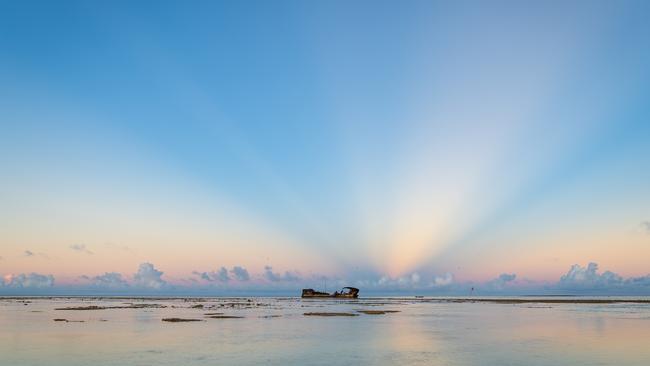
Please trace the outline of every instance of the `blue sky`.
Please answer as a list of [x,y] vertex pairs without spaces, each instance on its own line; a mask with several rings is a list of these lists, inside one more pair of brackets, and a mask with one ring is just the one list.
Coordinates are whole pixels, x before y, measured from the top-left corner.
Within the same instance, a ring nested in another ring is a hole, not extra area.
[[641,1],[604,2],[399,2],[201,1],[179,2],[2,2],[0,9],[0,269],[7,286],[22,274],[52,275],[60,285],[83,287],[106,273],[121,273],[126,283],[137,282],[132,274],[143,263],[153,263],[174,286],[211,286],[200,274],[246,267],[259,289],[269,285],[267,266],[285,280],[297,276],[314,286],[324,277],[346,282],[395,284],[416,274],[418,286],[440,282],[487,283],[506,273],[541,284],[556,282],[572,265],[596,262],[626,278],[641,278],[649,273],[650,237],[645,223],[650,219],[650,114],[648,109],[650,50],[649,5]]

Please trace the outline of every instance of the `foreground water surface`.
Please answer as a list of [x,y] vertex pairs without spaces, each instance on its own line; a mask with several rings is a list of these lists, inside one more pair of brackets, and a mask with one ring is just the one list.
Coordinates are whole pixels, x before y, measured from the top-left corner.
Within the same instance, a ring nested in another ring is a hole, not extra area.
[[[482,302],[452,301],[448,299],[376,298],[352,300],[302,300],[298,298],[194,298],[186,299],[64,298],[0,298],[0,365],[225,365],[292,365],[550,365],[650,365],[650,303],[559,303],[535,302]],[[200,320],[189,322],[162,321],[170,318]],[[88,310],[60,310],[75,307]]]

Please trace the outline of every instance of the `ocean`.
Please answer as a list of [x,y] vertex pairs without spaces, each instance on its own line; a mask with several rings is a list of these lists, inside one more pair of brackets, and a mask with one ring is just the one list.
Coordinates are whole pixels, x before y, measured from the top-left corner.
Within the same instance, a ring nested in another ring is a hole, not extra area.
[[561,298],[559,303],[556,298],[498,298],[496,302],[471,299],[434,298],[362,298],[355,300],[303,300],[299,298],[74,298],[0,298],[0,365],[14,366],[35,365],[63,366],[84,365],[385,365],[650,365],[650,303],[618,302],[574,303],[585,298]]

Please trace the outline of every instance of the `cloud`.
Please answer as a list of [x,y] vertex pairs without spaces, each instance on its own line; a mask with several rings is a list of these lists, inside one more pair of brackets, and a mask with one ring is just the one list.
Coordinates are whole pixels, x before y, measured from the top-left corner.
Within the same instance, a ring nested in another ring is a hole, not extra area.
[[497,278],[492,280],[485,283],[484,287],[489,290],[502,290],[516,279],[516,274],[501,273]]
[[422,280],[422,276],[417,272],[413,272],[413,273],[399,277],[381,276],[377,281],[367,280],[361,280],[356,282],[357,285],[362,286],[374,287],[377,288],[390,290],[403,289],[410,289],[421,288],[431,284],[428,280]]
[[650,274],[645,276],[640,277],[636,277],[630,278],[625,280],[625,284],[628,285],[636,287],[650,287]]
[[197,276],[203,280],[210,282],[216,282],[227,283],[233,280],[244,282],[250,280],[250,275],[244,267],[240,266],[235,266],[229,270],[225,267],[221,267],[219,270],[212,272],[205,272],[193,271],[192,273]]
[[250,276],[247,270],[244,268],[240,266],[234,266],[230,271],[237,281],[248,281],[250,280]]
[[94,254],[94,253],[86,248],[85,244],[74,244],[70,246],[70,250],[71,249],[78,252],[84,253],[90,255]]
[[625,278],[611,271],[600,272],[598,264],[590,262],[587,266],[574,265],[555,282],[542,282],[525,280],[513,273],[503,273],[491,280],[485,282],[457,281],[452,273],[433,274],[424,269],[397,277],[384,276],[372,271],[355,274],[359,277],[327,277],[311,273],[304,275],[294,271],[283,271],[275,272],[270,265],[265,266],[262,272],[251,274],[243,266],[221,267],[212,272],[193,272],[193,278],[181,280],[181,284],[173,285],[162,279],[163,272],[150,263],[142,263],[132,277],[115,272],[109,272],[94,276],[81,276],[86,281],[73,285],[55,285],[53,276],[34,273],[28,274],[8,275],[0,279],[0,287],[6,291],[22,289],[39,289],[64,286],[60,291],[74,290],[89,291],[100,289],[117,293],[121,291],[140,292],[147,290],[161,290],[180,294],[207,291],[217,284],[222,291],[245,291],[253,294],[279,292],[292,295],[299,286],[310,287],[321,286],[326,282],[327,287],[334,286],[352,286],[360,288],[366,295],[398,293],[462,295],[477,294],[505,295],[538,294],[645,295],[650,294],[650,275]]
[[294,273],[287,271],[283,274],[275,273],[273,272],[273,268],[270,266],[264,266],[264,276],[268,281],[275,282],[293,282],[300,281],[300,276],[296,273]]
[[134,281],[134,286],[139,287],[154,289],[159,289],[164,287],[168,284],[161,277],[163,273],[155,268],[153,264],[149,263],[141,263],[137,272],[133,277]]
[[612,292],[619,293],[637,294],[639,293],[646,294],[650,289],[650,274],[645,276],[624,278],[618,274],[611,271],[606,271],[600,274],[598,264],[591,262],[585,268],[575,263],[566,274],[562,276],[556,286],[561,289],[579,292],[604,293]]
[[202,272],[194,271],[193,274],[197,275],[202,279],[211,282],[221,282],[223,283],[227,282],[231,279],[228,274],[228,270],[224,267],[221,267],[218,271],[210,272]]
[[585,267],[575,264],[571,267],[567,273],[560,278],[559,285],[562,287],[575,287],[584,288],[607,287],[622,285],[624,281],[621,276],[608,270],[602,274],[598,274],[598,264],[592,262]]
[[441,276],[434,276],[432,283],[433,287],[442,287],[451,285],[454,281],[454,276],[450,273],[448,272]]
[[90,281],[93,286],[105,288],[124,288],[130,286],[120,273],[114,272],[108,272],[102,275],[92,277],[82,276],[84,278]]
[[25,250],[23,253],[25,257],[37,257],[35,256],[41,257],[46,259],[50,259],[49,258],[46,254],[42,253],[35,253],[30,250]]
[[43,288],[52,287],[54,284],[54,277],[51,275],[44,275],[36,273],[29,273],[31,274],[6,275],[2,283],[5,287],[16,288]]

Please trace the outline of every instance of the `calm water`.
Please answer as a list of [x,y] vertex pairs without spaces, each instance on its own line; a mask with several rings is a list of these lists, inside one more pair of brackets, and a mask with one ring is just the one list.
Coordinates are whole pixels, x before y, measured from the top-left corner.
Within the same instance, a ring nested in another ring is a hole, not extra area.
[[[269,364],[274,365],[308,364],[324,365],[650,365],[650,304],[527,304],[455,303],[409,299],[361,299],[357,301],[303,301],[299,299],[277,298],[178,300],[78,299],[29,299],[28,303],[15,299],[0,299],[0,365],[222,365],[226,364],[247,365]],[[114,309],[80,311],[54,309],[72,306],[120,306],[125,303],[158,304],[166,308]],[[352,312],[377,309],[399,310],[395,313],[347,317],[304,316],[304,312]],[[209,319],[203,314],[216,312],[245,317],[237,319]],[[202,322],[172,323],[160,321],[168,317],[195,318]],[[54,322],[55,317],[84,322]],[[202,309],[191,306],[203,305]]]

